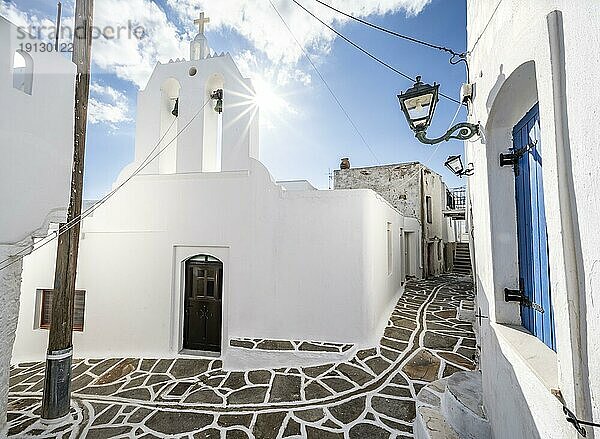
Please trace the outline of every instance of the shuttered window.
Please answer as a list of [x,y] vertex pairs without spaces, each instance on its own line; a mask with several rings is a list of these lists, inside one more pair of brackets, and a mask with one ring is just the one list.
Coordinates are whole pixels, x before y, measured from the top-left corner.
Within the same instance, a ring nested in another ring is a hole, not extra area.
[[[85,300],[86,292],[83,290],[76,290],[74,301],[73,324],[73,330],[79,332],[83,331],[84,327]],[[40,324],[40,329],[49,329],[52,315],[52,296],[53,290],[45,289],[41,291],[41,301]]]

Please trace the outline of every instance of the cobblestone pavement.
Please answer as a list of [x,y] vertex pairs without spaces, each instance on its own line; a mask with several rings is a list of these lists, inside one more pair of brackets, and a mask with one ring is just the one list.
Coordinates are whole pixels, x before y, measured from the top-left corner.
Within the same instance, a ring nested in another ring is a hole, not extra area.
[[155,437],[236,439],[241,438],[366,438],[370,439],[411,437],[416,395],[425,384],[458,371],[474,369],[475,340],[471,325],[455,319],[460,300],[473,301],[471,278],[444,276],[436,279],[410,282],[392,314],[379,346],[357,351],[348,361],[310,367],[244,371],[224,371],[218,359],[130,359],[78,360],[74,362],[72,421],[52,427],[43,426],[38,422],[44,365],[40,363],[20,364],[11,370],[9,405],[9,437],[72,438],[104,438],[113,437],[151,438]]

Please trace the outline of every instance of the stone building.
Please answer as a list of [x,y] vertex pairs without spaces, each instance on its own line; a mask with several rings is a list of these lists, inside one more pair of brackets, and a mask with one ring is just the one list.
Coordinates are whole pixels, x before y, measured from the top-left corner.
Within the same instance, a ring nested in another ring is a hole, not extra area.
[[444,212],[450,209],[449,192],[441,176],[419,162],[411,162],[378,166],[355,168],[341,167],[346,169],[334,170],[334,189],[370,189],[378,193],[403,215],[418,219],[420,226],[419,237],[420,247],[419,252],[420,276],[424,277],[435,276],[452,268],[453,253],[456,243],[454,222],[450,217],[444,216]]
[[17,327],[22,264],[22,257],[30,252],[34,237],[46,236],[50,222],[65,222],[68,205],[72,159],[75,65],[57,54],[45,52],[26,52],[20,49],[26,43],[35,44],[36,40],[0,16],[0,99],[2,103],[0,110],[0,388],[0,435],[6,418],[6,406],[10,358]]

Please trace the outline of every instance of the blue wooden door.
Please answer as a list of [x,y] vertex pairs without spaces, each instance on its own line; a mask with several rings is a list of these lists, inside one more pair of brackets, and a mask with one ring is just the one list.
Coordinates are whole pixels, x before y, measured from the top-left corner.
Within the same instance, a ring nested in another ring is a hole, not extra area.
[[552,349],[556,350],[553,310],[551,300],[547,232],[543,188],[542,165],[542,150],[540,128],[539,108],[537,103],[513,129],[513,150],[520,156],[515,171],[519,268],[520,280],[520,287],[527,299],[521,307],[521,313],[523,326]]

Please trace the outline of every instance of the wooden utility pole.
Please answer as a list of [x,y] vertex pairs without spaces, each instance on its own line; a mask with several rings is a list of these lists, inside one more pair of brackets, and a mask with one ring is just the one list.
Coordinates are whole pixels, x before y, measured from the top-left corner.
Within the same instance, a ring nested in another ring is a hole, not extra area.
[[73,313],[80,230],[80,217],[82,209],[84,163],[85,152],[88,103],[90,84],[91,56],[93,16],[93,0],[76,0],[74,39],[72,59],[77,67],[75,94],[74,123],[74,147],[70,202],[67,219],[70,229],[59,236],[52,303],[52,314],[47,355],[42,408],[42,420],[56,420],[68,415],[70,408],[71,384],[71,368],[73,352],[72,341]]

